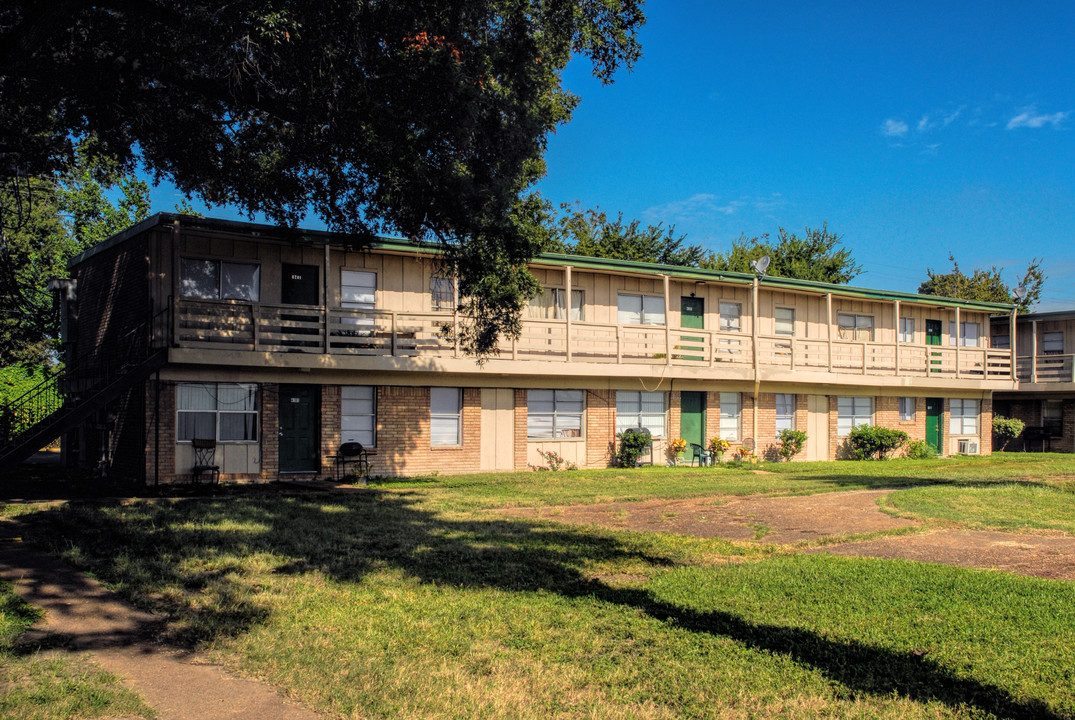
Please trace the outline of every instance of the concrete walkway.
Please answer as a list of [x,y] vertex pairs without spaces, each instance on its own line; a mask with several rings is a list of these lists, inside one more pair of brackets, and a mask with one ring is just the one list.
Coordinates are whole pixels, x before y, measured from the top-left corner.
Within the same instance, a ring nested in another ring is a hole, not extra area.
[[148,704],[158,711],[160,720],[317,720],[320,716],[279,696],[273,689],[259,682],[237,678],[198,656],[161,645],[154,641],[163,619],[132,608],[104,587],[58,560],[21,541],[21,526],[15,521],[0,521],[0,577],[14,584],[15,590],[26,602],[45,610],[45,619],[31,631],[42,636],[56,633],[69,639],[67,652],[89,655],[100,667],[122,678],[128,687],[141,694]]

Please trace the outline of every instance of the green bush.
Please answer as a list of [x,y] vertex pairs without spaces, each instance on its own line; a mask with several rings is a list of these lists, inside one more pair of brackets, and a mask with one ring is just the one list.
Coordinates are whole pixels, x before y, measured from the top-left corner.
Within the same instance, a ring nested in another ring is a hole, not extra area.
[[637,429],[631,428],[624,431],[617,436],[620,442],[620,446],[617,455],[621,467],[636,467],[639,459],[645,449],[650,446],[652,439],[651,433],[645,429]]
[[880,426],[868,425],[863,425],[852,429],[848,436],[847,445],[849,453],[853,459],[887,459],[888,454],[902,446],[909,440],[906,432]]
[[914,440],[909,443],[906,457],[910,459],[929,459],[936,458],[938,454],[935,448],[924,440]]
[[993,423],[992,430],[994,434],[1006,441],[1014,439],[1021,434],[1025,427],[1025,423],[1019,419],[1013,418],[1008,418],[998,415],[993,417]]
[[780,455],[788,463],[795,455],[801,451],[807,439],[807,435],[804,431],[791,429],[784,429],[778,434],[779,446],[778,451]]

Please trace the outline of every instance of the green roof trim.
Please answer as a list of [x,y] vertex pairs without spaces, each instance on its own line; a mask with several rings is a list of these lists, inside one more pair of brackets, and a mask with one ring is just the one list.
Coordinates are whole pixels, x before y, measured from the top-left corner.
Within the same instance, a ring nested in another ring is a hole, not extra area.
[[[190,216],[173,213],[158,213],[82,252],[68,261],[68,268],[154,227],[179,221],[180,226],[241,233],[252,236],[264,235],[282,239],[290,238],[312,242],[342,242],[346,234],[320,230],[293,229],[264,224]],[[531,262],[542,265],[568,266],[611,272],[626,272],[699,281],[752,284],[755,276],[749,273],[729,272],[643,262],[543,252]],[[926,305],[963,308],[993,313],[1010,313],[1014,306],[1010,304],[974,301],[904,292],[876,290],[844,285],[766,275],[761,281],[761,286],[823,294],[830,293],[873,300],[903,301]],[[370,247],[400,252],[417,252],[434,255],[438,252],[437,246],[423,241],[380,236]]]

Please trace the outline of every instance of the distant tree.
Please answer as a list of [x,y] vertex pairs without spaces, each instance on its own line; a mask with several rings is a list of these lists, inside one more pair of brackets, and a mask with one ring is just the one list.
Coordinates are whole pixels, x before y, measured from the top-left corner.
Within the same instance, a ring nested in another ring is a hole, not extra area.
[[702,268],[739,272],[751,272],[750,262],[765,256],[770,256],[769,275],[840,284],[848,283],[861,272],[862,268],[854,259],[850,250],[842,247],[842,238],[828,230],[826,223],[819,229],[806,228],[802,237],[788,232],[782,227],[778,229],[778,240],[774,245],[766,235],[749,239],[744,235],[732,243],[732,247],[727,253],[712,253],[700,263]]
[[686,235],[676,236],[674,225],[665,228],[662,224],[643,226],[640,220],[624,221],[622,212],[614,220],[610,220],[605,212],[594,209],[583,210],[569,204],[562,204],[563,212],[552,231],[548,250],[586,256],[695,267],[705,255],[705,249],[697,245],[684,246]]
[[1021,312],[1028,312],[1031,307],[1039,301],[1046,276],[1041,267],[1042,259],[1032,259],[1018,285],[1025,287],[1025,293],[1021,300],[1017,302],[1009,285],[1001,279],[1001,270],[994,266],[987,270],[976,268],[969,277],[961,271],[953,255],[948,258],[952,263],[952,270],[946,274],[927,269],[928,280],[920,284],[918,290],[919,294],[934,295],[979,301],[1016,304]]

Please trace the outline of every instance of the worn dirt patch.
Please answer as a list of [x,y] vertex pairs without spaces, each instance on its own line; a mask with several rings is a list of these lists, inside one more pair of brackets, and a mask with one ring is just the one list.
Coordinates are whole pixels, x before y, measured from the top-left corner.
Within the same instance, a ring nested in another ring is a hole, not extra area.
[[594,524],[611,528],[674,533],[710,538],[715,537],[739,540],[755,540],[785,544],[834,536],[874,532],[918,525],[916,521],[889,516],[877,508],[877,498],[889,492],[874,490],[793,497],[716,497],[538,508],[512,510],[512,514],[574,524]]

